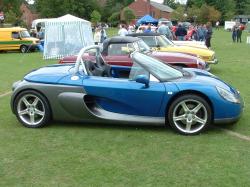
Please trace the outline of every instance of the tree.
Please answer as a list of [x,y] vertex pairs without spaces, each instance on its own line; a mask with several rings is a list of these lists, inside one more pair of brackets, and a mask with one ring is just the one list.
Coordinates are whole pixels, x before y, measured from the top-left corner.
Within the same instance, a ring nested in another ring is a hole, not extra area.
[[111,25],[115,25],[115,26],[119,24],[120,18],[120,12],[114,12],[108,19],[109,22],[113,24]]
[[71,14],[88,20],[91,18],[89,14],[95,10],[99,11],[100,9],[99,5],[96,0],[88,1],[90,0],[63,0],[65,1],[57,0],[52,0],[54,1],[48,0],[36,0],[35,2],[35,6],[38,12],[41,16],[42,17],[58,17],[67,14]]
[[185,14],[186,16],[185,12],[186,14],[185,10],[185,6],[180,5],[180,6],[177,7],[171,14],[171,18],[174,20],[182,21],[186,21],[186,17]]
[[250,5],[250,0],[234,0],[235,2],[235,13],[238,15],[246,14],[250,14],[250,9],[249,11]]
[[91,22],[95,24],[95,25],[99,22],[101,21],[101,15],[98,11],[94,10],[91,14],[90,16],[91,18]]
[[133,10],[128,7],[127,7],[125,8],[124,8],[123,12],[125,21],[129,24],[134,18],[135,20],[135,15],[133,11]]
[[177,8],[177,4],[176,4],[175,0],[164,0],[163,4],[168,6],[172,8],[172,9],[176,9]]
[[10,23],[14,25],[17,23],[18,23],[19,20],[17,15],[11,8],[9,11],[5,13],[5,21],[4,19],[5,23]]
[[205,4],[201,6],[200,11],[200,15],[198,17],[199,22],[203,23],[210,22],[215,22],[220,19],[221,15],[221,13],[213,7],[211,6],[209,6]]

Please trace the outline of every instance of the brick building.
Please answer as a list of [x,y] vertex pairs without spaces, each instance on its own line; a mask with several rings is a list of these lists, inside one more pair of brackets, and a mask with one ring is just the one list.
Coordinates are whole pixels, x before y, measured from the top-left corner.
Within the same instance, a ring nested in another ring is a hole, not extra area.
[[26,24],[30,29],[32,21],[38,18],[38,14],[34,13],[33,13],[31,9],[27,3],[22,3],[21,8],[20,6],[20,10],[22,14],[21,20],[22,19]]
[[[173,9],[168,6],[148,0],[135,0],[134,2],[127,6],[131,9],[132,9],[136,17],[136,20],[133,21],[135,21],[147,14],[151,15],[152,17],[156,19],[163,18],[170,19],[171,13],[172,11],[173,13]],[[123,9],[121,12],[121,20],[124,20]]]

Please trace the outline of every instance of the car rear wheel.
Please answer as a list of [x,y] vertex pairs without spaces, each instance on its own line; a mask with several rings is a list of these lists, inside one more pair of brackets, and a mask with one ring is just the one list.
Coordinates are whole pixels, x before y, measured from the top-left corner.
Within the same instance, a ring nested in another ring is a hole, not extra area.
[[175,100],[172,103],[168,111],[168,121],[171,127],[176,131],[181,134],[188,135],[193,135],[198,134],[205,130],[211,123],[212,116],[211,109],[210,105],[208,104],[206,100],[199,96],[198,95],[188,94],[189,95],[184,95],[179,97]]
[[46,98],[39,93],[35,91],[25,91],[20,94],[19,94],[15,100],[14,105],[15,113],[18,119],[25,127],[34,128],[42,127],[46,125],[49,121],[51,116],[51,113],[49,105]]
[[28,49],[28,47],[24,45],[23,44],[20,48],[21,53],[26,53]]

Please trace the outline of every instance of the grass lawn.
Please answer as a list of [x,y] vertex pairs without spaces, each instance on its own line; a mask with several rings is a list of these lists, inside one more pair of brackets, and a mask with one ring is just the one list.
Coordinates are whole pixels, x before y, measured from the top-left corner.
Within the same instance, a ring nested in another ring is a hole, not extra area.
[[[10,95],[0,97],[0,186],[250,186],[250,142],[234,137],[217,128],[212,128],[198,136],[182,136],[175,133],[170,129],[165,127],[116,125],[88,124],[64,124],[54,122],[46,128],[38,129],[30,129],[22,127],[10,110]],[[249,123],[250,115],[250,89],[249,84],[250,76],[249,72],[250,66],[250,45],[246,45],[246,32],[243,36],[243,43],[233,44],[231,40],[231,33],[220,30],[214,32],[212,44],[220,63],[213,66],[211,72],[222,78],[239,89],[245,101],[245,110],[241,119],[236,125],[221,125],[222,127],[245,135],[250,136],[250,127]],[[26,73],[35,68],[49,64],[57,63],[57,60],[51,61],[44,61],[40,53],[21,54],[17,53],[1,53],[0,58],[0,94],[11,91],[11,86],[13,82],[23,77]],[[112,33],[118,32],[112,29]]]

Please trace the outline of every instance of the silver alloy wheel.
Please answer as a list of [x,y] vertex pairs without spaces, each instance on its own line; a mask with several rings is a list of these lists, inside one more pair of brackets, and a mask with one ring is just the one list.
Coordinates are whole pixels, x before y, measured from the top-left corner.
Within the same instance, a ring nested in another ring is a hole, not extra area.
[[28,125],[33,126],[37,125],[38,124],[44,119],[45,115],[45,109],[44,104],[40,98],[35,95],[31,94],[27,94],[25,95],[19,99],[17,107],[17,113],[21,120]]
[[183,132],[188,134],[195,133],[199,131],[206,125],[208,118],[208,113],[206,107],[199,101],[192,99],[186,99],[179,103],[174,107],[173,114],[173,121],[177,129],[178,129]]

